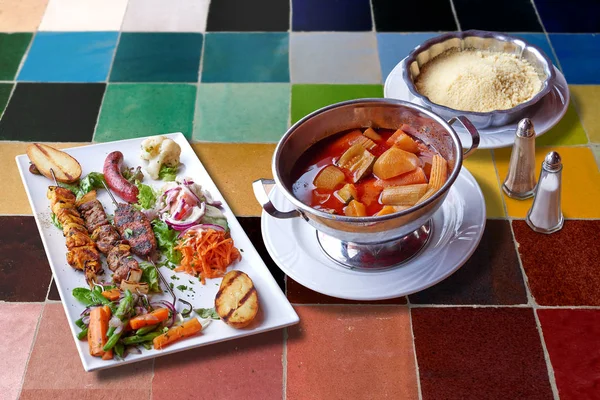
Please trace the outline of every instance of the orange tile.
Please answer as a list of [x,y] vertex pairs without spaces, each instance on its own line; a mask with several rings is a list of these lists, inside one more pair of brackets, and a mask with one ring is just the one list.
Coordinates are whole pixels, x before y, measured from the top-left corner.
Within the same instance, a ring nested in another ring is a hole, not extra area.
[[23,376],[25,372],[27,361],[35,333],[39,317],[43,307],[43,304],[22,304],[0,303],[0,335],[2,339],[0,342],[0,398],[5,399],[17,399],[19,393]]
[[287,346],[287,400],[304,399],[418,399],[418,394],[415,361],[410,322],[409,310],[403,306],[295,306],[301,323],[290,328]]
[[111,398],[103,394],[120,391],[123,399],[140,398],[149,398],[152,375],[152,361],[146,361],[95,372],[85,372],[82,365],[74,343],[62,305],[58,303],[46,303],[37,336],[29,362],[23,385],[22,398],[33,398],[40,394],[45,398],[59,397],[74,398],[84,390],[89,391],[90,395],[96,393],[99,398]]
[[48,2],[48,0],[2,0],[0,3],[0,31],[5,32],[27,32],[36,31],[40,23]]
[[[0,182],[2,182],[4,192],[11,195],[0,196],[0,215],[31,215],[32,213],[23,184],[20,177],[15,159],[17,155],[25,154],[29,143],[3,142],[0,145]],[[84,143],[47,143],[55,148],[69,148],[84,145]]]
[[[547,153],[554,150],[560,154],[563,163],[562,180],[562,210],[565,218],[600,218],[600,209],[598,205],[600,201],[600,174],[592,152],[589,147],[537,147],[536,152],[536,177],[539,177],[542,162]],[[509,216],[517,218],[525,218],[532,203],[532,199],[521,201],[512,199],[503,194]],[[500,180],[503,181],[508,171],[508,165],[512,148],[494,150],[495,158]]]
[[591,142],[600,143],[600,113],[597,112],[600,108],[600,85],[569,85],[572,97],[581,119],[584,128]]
[[499,186],[495,168],[493,162],[491,151],[482,149],[475,152],[464,161],[464,165],[473,175],[477,181],[483,193],[485,199],[487,218],[493,218],[504,217],[505,215],[500,186]]
[[262,210],[254,196],[252,189],[252,181],[261,178],[272,178],[271,165],[272,156],[275,148],[275,144],[243,144],[233,143],[229,144],[215,143],[197,143],[192,145],[196,153],[233,211],[238,216],[260,216]]
[[[283,344],[283,332],[279,330],[170,355],[156,359],[154,378],[152,384],[152,400],[191,399],[281,399],[283,388],[283,368],[282,364]],[[215,320],[214,324],[223,323]]]

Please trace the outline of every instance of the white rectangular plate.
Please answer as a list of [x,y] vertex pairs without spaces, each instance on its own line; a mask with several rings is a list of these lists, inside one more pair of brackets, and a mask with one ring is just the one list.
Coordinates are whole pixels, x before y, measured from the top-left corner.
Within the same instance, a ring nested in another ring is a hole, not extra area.
[[[46,196],[47,188],[54,183],[42,176],[34,175],[28,171],[29,160],[26,155],[17,155],[16,160],[43,243],[84,369],[90,371],[118,366],[206,345],[277,329],[297,323],[299,318],[264,263],[186,139],[181,133],[165,134],[181,146],[181,165],[178,177],[190,177],[213,195],[214,199],[223,201],[223,209],[228,221],[233,239],[237,248],[243,250],[241,261],[234,263],[233,268],[247,273],[253,281],[259,295],[260,309],[255,321],[246,329],[235,329],[218,320],[213,322],[197,336],[177,342],[163,350],[143,350],[140,355],[130,354],[123,361],[105,360],[90,356],[87,342],[78,340],[76,336],[80,329],[74,324],[85,307],[72,297],[71,292],[75,287],[87,287],[83,273],[75,270],[67,264],[65,241],[61,231],[51,224],[49,202]],[[146,165],[140,158],[141,142],[146,138],[140,138],[67,149],[65,151],[80,161],[83,178],[90,172],[102,172],[104,161],[109,152],[118,150],[123,152],[126,166]],[[174,289],[176,296],[188,300],[197,308],[209,308],[214,306],[214,300],[221,279],[208,279],[203,286],[197,279],[183,273],[175,273],[164,266],[161,270],[164,277],[171,283],[171,276],[176,275],[179,280],[173,280],[174,286],[183,285],[193,287],[194,293],[189,290],[181,291]],[[113,214],[115,208],[105,190],[98,190],[98,197],[109,214]],[[145,173],[144,183],[159,189],[165,182],[152,180]],[[168,293],[153,295],[155,299],[171,299]],[[109,271],[104,261],[106,281],[110,280]],[[177,304],[178,311],[182,310],[183,305]]]

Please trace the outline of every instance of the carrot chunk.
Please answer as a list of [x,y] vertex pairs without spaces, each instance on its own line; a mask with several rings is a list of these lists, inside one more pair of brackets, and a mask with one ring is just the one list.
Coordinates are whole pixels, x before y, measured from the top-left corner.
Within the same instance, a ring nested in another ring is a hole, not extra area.
[[147,314],[141,315],[131,319],[129,322],[130,329],[136,330],[146,326],[153,325],[157,324],[164,321],[168,319],[169,315],[169,310],[166,308],[159,308]]
[[107,299],[111,301],[115,301],[119,299],[120,294],[120,290],[116,288],[105,291],[104,290],[101,294]]
[[[90,353],[90,355],[100,357],[105,357],[105,352],[103,348],[107,341],[107,334],[109,321],[111,314],[110,308],[106,305],[101,307],[97,307],[91,310],[90,315],[90,320],[88,330],[88,342]],[[112,359],[112,352],[110,356]]]
[[181,325],[172,327],[165,333],[153,339],[154,348],[158,350],[163,348],[183,338],[186,338],[194,335],[202,330],[202,326],[197,318],[192,318]]

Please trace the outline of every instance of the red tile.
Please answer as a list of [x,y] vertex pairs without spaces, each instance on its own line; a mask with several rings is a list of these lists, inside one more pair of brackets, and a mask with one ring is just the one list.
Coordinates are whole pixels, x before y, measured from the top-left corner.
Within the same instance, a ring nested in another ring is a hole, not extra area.
[[174,354],[156,359],[154,378],[152,384],[152,400],[216,399],[281,399],[283,390],[283,369],[282,365],[283,345],[283,330],[279,330]]
[[418,391],[409,313],[407,307],[397,306],[295,306],[301,323],[290,328],[287,347],[287,400],[330,399],[418,399]]
[[150,394],[150,388],[152,376],[152,361],[146,361],[95,372],[85,372],[82,365],[74,343],[62,305],[57,303],[46,303],[34,346],[29,362],[23,386],[22,398],[50,398],[57,397],[75,398],[85,390],[86,395],[82,398],[110,398],[105,394],[114,393],[122,393],[116,398],[129,399],[148,399]]
[[38,322],[39,317],[43,307],[43,304],[20,304],[0,303],[0,344],[0,399],[16,399],[19,393],[28,358],[30,352]]
[[341,299],[325,295],[314,291],[296,282],[288,276],[286,279],[286,294],[289,301],[294,304],[407,304],[406,297],[402,297],[391,299],[376,301],[356,301]]
[[20,400],[44,400],[48,399],[57,400],[127,400],[150,399],[149,389],[143,389],[129,389],[125,390],[121,389],[32,389],[24,390],[19,399]]
[[600,220],[566,220],[562,230],[550,235],[546,235],[534,232],[526,225],[525,221],[512,221],[516,239],[519,244],[519,252],[532,294],[538,304],[567,306],[572,305],[600,305],[600,260]]
[[423,400],[432,399],[553,399],[542,348],[533,313],[530,308],[418,308],[411,310],[416,353],[419,368],[422,394]]
[[541,324],[547,349],[549,353],[560,397],[563,400],[596,399],[600,398],[600,310],[550,309],[538,310],[538,314]]

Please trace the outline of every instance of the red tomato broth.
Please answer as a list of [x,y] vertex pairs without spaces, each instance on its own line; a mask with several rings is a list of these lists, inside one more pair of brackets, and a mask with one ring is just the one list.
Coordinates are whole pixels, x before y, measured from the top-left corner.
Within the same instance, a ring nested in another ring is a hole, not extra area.
[[[345,184],[340,185],[333,190],[317,188],[314,184],[314,180],[321,170],[330,165],[334,165],[346,150],[351,147],[351,143],[364,129],[352,129],[335,134],[314,144],[298,159],[292,170],[293,186],[292,190],[296,198],[308,205],[316,209],[344,216],[344,209],[346,205],[333,194]],[[377,184],[377,181],[384,181],[376,176],[372,171],[367,176],[354,183],[358,194],[358,200],[365,205],[367,216],[372,216],[378,213],[384,206],[380,201],[380,195],[385,185]],[[408,132],[403,131],[417,142],[419,150],[417,154],[421,167],[425,173],[428,182],[430,176],[432,159],[435,154],[439,154],[435,149],[419,140]],[[381,136],[381,140],[373,140],[377,146],[368,152],[378,157],[393,146],[389,146],[385,142],[397,131],[392,129],[372,128]],[[340,168],[346,176],[346,183],[351,183],[352,173],[344,168]],[[413,172],[408,172],[392,179],[396,179]]]

